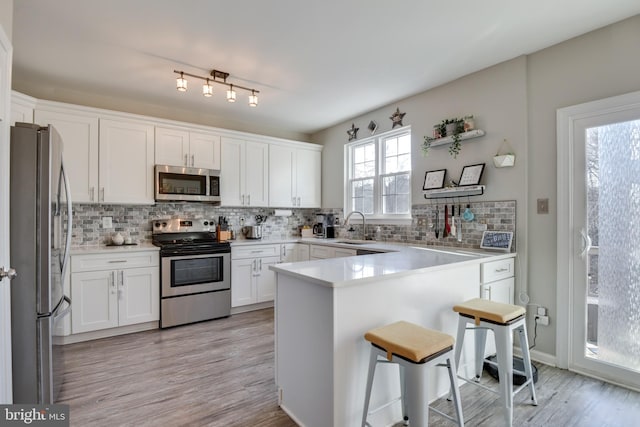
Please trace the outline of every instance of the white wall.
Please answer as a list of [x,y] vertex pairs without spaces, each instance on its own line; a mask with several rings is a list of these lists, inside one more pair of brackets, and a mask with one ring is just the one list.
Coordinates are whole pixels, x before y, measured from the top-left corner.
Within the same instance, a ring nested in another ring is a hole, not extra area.
[[[640,39],[640,15],[532,54],[506,62],[470,75],[434,89],[349,120],[312,136],[312,141],[323,144],[323,208],[343,207],[343,148],[348,138],[346,132],[353,122],[359,129],[359,140],[369,135],[367,127],[370,120],[377,120],[380,132],[391,129],[389,117],[398,106],[406,115],[403,123],[412,125],[413,145],[413,204],[424,203],[421,193],[424,171],[445,168],[457,180],[462,166],[479,162],[487,163],[484,180],[488,192],[476,200],[493,200],[512,199],[517,201],[517,250],[521,259],[517,291],[527,288],[532,302],[550,308],[551,326],[538,328],[536,351],[555,355],[556,271],[556,151],[555,116],[557,108],[634,91],[640,89],[640,58],[637,54],[637,44]],[[474,114],[477,126],[487,132],[486,136],[464,144],[457,160],[452,159],[444,148],[433,148],[427,158],[422,157],[419,148],[424,135],[430,135],[432,126],[444,118]],[[491,159],[503,138],[508,138],[516,153],[516,166],[511,169],[494,169]],[[536,213],[537,198],[550,198],[550,214],[541,216]]]

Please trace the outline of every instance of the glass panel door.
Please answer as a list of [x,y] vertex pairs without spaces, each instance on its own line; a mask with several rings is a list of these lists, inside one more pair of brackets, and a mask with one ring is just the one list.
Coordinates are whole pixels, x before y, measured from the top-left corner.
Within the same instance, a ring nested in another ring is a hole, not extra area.
[[574,183],[573,208],[579,252],[573,260],[573,331],[570,368],[635,388],[640,388],[640,282],[640,108],[592,116],[575,122],[574,126]]

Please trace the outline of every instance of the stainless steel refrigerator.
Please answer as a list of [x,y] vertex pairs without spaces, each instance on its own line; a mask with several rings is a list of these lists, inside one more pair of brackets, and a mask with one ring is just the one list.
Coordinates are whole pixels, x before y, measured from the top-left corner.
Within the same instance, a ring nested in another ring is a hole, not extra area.
[[71,301],[63,292],[63,278],[68,264],[71,239],[71,224],[72,216],[69,184],[64,171],[62,156],[63,150],[62,140],[54,128],[18,122],[11,130],[10,163],[10,257],[18,275],[11,283],[11,317],[12,329],[13,403],[30,403],[47,404],[54,403],[62,380],[62,348],[54,342],[54,331],[60,327],[62,320],[71,310]]

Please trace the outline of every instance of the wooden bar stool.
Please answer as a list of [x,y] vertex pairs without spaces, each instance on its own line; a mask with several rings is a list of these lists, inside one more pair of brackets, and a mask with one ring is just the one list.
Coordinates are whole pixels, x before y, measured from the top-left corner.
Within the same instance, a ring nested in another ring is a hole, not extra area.
[[[474,381],[461,377],[461,379],[490,391],[496,391],[479,383],[483,367],[487,330],[493,330],[495,338],[499,383],[499,393],[504,409],[504,418],[507,426],[512,426],[513,412],[513,396],[524,388],[528,386],[531,396],[532,404],[537,406],[537,401],[532,373],[525,319],[526,310],[520,306],[502,303],[476,298],[453,307],[454,311],[459,313],[459,318],[455,356],[456,367],[459,363],[466,329],[474,330],[475,336],[475,377]],[[525,372],[517,372],[526,376],[526,381],[515,390],[513,388],[513,331],[518,331],[523,358]],[[466,328],[469,323],[474,324],[473,328]],[[495,362],[485,361],[495,365]]]
[[[369,412],[369,406],[375,369],[378,363],[397,363],[400,367],[400,376],[402,411],[405,423],[410,422],[411,427],[427,427],[429,409],[456,423],[454,418],[429,406],[428,386],[426,373],[429,366],[447,367],[449,375],[458,425],[463,427],[464,423],[456,377],[456,367],[453,357],[454,340],[451,336],[404,321],[400,321],[389,325],[368,331],[363,337],[372,344],[370,358],[362,423],[362,427],[371,426],[367,421],[368,415],[373,413],[397,401],[398,399]],[[445,359],[446,363],[436,363],[440,359]]]

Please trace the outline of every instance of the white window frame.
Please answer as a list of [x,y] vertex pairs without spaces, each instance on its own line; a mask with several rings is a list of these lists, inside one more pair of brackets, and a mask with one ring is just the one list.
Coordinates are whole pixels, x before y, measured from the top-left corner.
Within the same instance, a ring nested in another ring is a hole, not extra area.
[[[382,214],[382,196],[381,192],[383,176],[390,176],[394,174],[383,174],[381,161],[383,157],[383,153],[384,147],[382,143],[385,139],[396,136],[407,134],[411,135],[411,126],[404,126],[404,127],[385,132],[371,137],[345,144],[344,153],[344,195],[343,206],[345,218],[351,211],[351,198],[352,198],[350,181],[352,160],[352,148],[364,144],[375,143],[376,149],[376,154],[374,184],[374,214],[365,214],[367,223],[380,224],[393,224],[404,225],[411,224],[412,220],[412,173],[413,163],[409,172],[409,180],[410,184],[409,193],[409,212],[405,214]],[[411,156],[413,160],[413,145]]]

